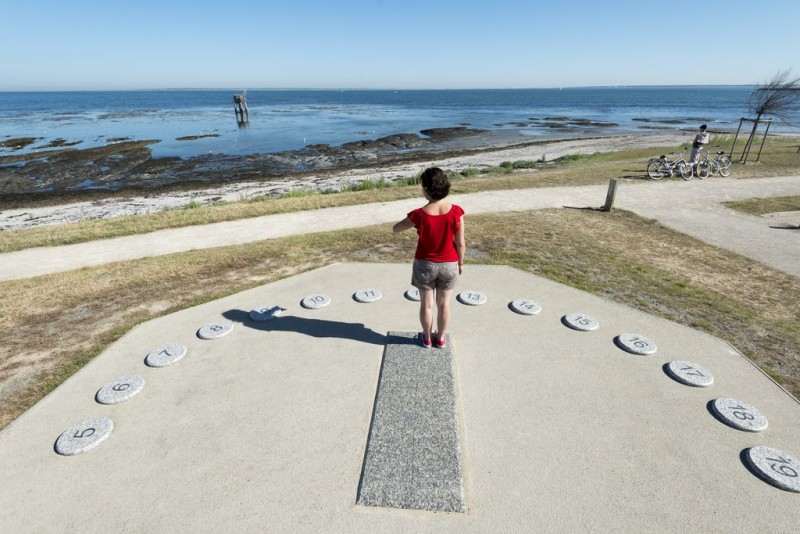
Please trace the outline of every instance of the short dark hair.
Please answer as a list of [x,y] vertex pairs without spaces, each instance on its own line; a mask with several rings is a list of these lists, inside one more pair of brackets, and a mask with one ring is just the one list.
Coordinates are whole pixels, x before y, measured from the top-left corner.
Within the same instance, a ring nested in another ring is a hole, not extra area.
[[447,176],[442,169],[436,167],[432,167],[425,170],[421,176],[421,181],[422,185],[430,197],[434,200],[440,200],[446,197],[449,193],[451,184]]
[[707,125],[705,124],[704,124],[700,126],[700,129],[704,130],[707,129]]

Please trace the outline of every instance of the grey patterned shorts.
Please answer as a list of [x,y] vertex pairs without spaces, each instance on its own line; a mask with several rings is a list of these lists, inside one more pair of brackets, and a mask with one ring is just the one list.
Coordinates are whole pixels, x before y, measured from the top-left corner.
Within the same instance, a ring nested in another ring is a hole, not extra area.
[[455,287],[459,275],[458,266],[458,262],[436,262],[425,260],[415,260],[413,264],[411,284],[421,290],[432,290],[436,289],[449,290]]

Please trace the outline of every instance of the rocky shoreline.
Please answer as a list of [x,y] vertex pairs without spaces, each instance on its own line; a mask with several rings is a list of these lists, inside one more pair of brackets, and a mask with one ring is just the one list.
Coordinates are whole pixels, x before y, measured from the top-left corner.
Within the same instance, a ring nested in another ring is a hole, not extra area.
[[686,141],[686,134],[679,131],[595,137],[531,139],[502,142],[487,132],[460,127],[419,132],[424,135],[400,134],[369,141],[360,141],[339,146],[311,145],[297,151],[243,156],[209,155],[186,159],[153,159],[147,146],[153,141],[123,141],[96,148],[58,150],[44,154],[12,155],[0,159],[0,230],[10,230],[145,213],[196,205],[241,201],[264,195],[280,195],[295,189],[338,190],[347,185],[367,180],[396,180],[412,176],[428,166],[438,165],[450,171],[495,166],[505,161],[553,159],[570,154],[602,152],[643,147],[673,145]]
[[0,193],[3,205],[41,197],[56,197],[78,191],[146,189],[259,179],[274,179],[282,176],[343,169],[405,160],[414,153],[438,151],[454,141],[468,137],[485,136],[490,132],[464,127],[423,130],[418,134],[397,134],[373,140],[358,141],[336,146],[322,144],[308,145],[298,150],[240,156],[213,154],[183,158],[152,158],[150,146],[158,140],[125,140],[109,143],[104,146],[84,149],[53,147],[59,149],[0,157]]

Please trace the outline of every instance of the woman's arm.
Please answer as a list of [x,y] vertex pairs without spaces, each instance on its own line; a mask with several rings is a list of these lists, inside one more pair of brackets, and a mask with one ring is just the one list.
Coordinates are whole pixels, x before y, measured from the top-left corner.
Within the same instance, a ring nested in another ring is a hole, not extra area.
[[398,233],[409,229],[414,227],[413,222],[407,217],[401,221],[397,223],[393,226],[393,232]]
[[454,244],[458,254],[459,275],[463,270],[465,251],[466,247],[465,242],[465,238],[464,219],[461,215],[459,222],[458,230],[454,238]]

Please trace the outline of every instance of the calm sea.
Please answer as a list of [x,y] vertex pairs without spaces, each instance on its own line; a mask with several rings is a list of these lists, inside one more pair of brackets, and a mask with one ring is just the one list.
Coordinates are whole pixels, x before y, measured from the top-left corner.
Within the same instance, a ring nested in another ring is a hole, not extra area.
[[[754,88],[745,86],[705,87],[706,86],[479,90],[254,90],[246,92],[250,113],[249,126],[239,127],[234,115],[231,90],[162,90],[152,91],[0,93],[0,141],[21,137],[39,138],[32,144],[21,150],[0,147],[0,154],[35,152],[57,139],[80,148],[102,145],[115,138],[160,140],[152,145],[154,157],[178,156],[185,157],[212,152],[237,155],[298,149],[308,144],[338,144],[402,133],[417,133],[424,129],[463,126],[490,130],[513,137],[531,137],[618,133],[672,128],[693,129],[705,121],[713,129],[736,129],[740,117],[748,115],[745,101]],[[189,136],[209,136],[191,140],[177,140]],[[553,128],[553,124],[569,125],[565,128]]]

